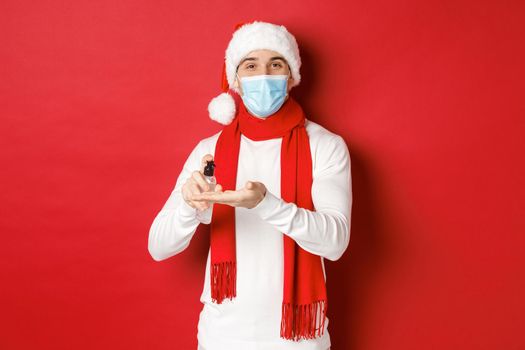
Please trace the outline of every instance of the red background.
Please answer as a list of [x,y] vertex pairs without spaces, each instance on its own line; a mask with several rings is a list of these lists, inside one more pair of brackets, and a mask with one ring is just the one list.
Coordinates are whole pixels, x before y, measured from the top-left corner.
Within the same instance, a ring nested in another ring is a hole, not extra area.
[[170,193],[187,155],[199,140],[220,130],[220,126],[207,117],[207,103],[220,92],[221,62],[235,22],[256,19],[283,24],[297,37],[303,60],[301,85],[292,91],[311,119],[345,138],[351,152],[354,200],[350,247],[340,260],[327,263],[332,349],[525,349],[525,325],[524,172],[524,7],[521,1],[258,1],[109,1],[4,1],[0,2],[0,91],[1,229],[0,348],[10,349],[195,349],[208,240],[207,227],[201,226],[186,251],[159,264],[148,255],[147,240],[149,227]]

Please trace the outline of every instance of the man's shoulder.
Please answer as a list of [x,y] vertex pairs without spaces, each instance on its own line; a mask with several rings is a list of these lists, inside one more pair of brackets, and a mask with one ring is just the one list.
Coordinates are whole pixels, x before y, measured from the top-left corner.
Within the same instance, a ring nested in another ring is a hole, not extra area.
[[314,145],[330,143],[339,140],[343,138],[334,132],[319,124],[307,118],[305,123],[305,127],[310,140],[310,143]]
[[209,136],[202,139],[201,138],[201,143],[205,144],[210,143],[216,142],[223,129],[222,129],[217,132],[212,134]]
[[214,154],[215,147],[220,134],[221,134],[222,130],[222,129],[217,132],[212,134],[211,135],[204,138],[199,141],[198,146],[200,148],[206,152]]
[[307,119],[305,126],[309,136],[314,177],[319,175],[317,174],[325,169],[331,168],[334,164],[343,164],[348,161],[350,156],[348,147],[343,137],[331,131],[319,124]]

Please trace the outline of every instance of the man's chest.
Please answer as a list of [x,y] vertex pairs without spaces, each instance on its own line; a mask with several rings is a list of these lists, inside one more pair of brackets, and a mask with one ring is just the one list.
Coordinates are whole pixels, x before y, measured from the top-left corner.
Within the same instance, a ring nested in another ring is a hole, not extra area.
[[273,193],[280,194],[281,158],[281,146],[282,138],[278,138],[264,141],[253,141],[242,136],[240,146],[238,166],[237,177],[237,189],[244,187],[246,181],[257,181],[261,182]]

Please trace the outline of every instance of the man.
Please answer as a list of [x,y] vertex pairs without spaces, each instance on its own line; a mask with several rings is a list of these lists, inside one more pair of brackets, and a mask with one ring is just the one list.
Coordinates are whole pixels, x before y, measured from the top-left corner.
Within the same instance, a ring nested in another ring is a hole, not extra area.
[[[186,160],[173,191],[150,227],[148,249],[153,258],[159,262],[186,250],[199,224],[195,211],[211,209],[210,243],[203,290],[200,299],[204,306],[200,314],[197,337],[200,349],[210,350],[283,349],[305,349],[327,350],[331,345],[328,329],[325,258],[334,261],[340,258],[349,244],[352,200],[350,157],[345,141],[339,136],[307,118],[297,101],[289,95],[290,88],[299,84],[301,59],[295,38],[283,26],[255,21],[237,26],[226,52],[223,74],[223,93],[213,99],[209,106],[210,118],[226,126],[221,131],[199,142]],[[204,166],[212,159],[215,163],[216,188],[211,190],[203,175]],[[232,94],[238,94],[241,99],[237,107]]]

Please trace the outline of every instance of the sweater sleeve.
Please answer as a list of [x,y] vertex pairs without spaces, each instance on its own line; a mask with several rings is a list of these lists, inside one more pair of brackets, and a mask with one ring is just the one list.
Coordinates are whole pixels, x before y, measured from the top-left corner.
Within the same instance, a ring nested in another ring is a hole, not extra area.
[[148,247],[149,252],[154,260],[159,261],[169,258],[181,252],[187,248],[200,222],[196,216],[196,209],[190,206],[182,197],[182,187],[193,171],[200,169],[200,148],[201,142],[199,142],[189,155],[177,180],[175,186],[166,202],[160,211],[156,216],[149,230]]
[[315,211],[299,207],[294,203],[287,202],[267,190],[265,197],[251,210],[259,215],[262,219],[293,239],[300,247],[309,252],[326,258],[333,261],[337,260],[341,257],[348,246],[350,238],[350,225],[352,202],[351,169],[349,150],[343,138],[337,135],[328,142],[326,146],[318,147],[318,151],[311,190]]

